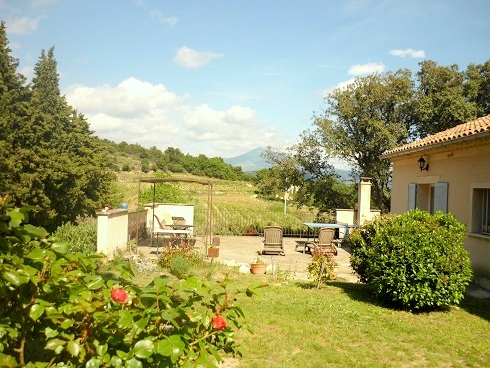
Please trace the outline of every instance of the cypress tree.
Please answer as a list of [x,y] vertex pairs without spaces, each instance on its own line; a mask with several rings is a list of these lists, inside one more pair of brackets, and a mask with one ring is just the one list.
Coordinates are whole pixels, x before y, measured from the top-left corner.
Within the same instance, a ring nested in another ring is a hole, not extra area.
[[113,178],[105,166],[99,152],[96,139],[93,135],[85,118],[70,106],[60,92],[56,61],[54,55],[54,46],[47,53],[43,50],[34,70],[35,74],[32,84],[32,104],[34,108],[34,113],[32,117],[32,125],[39,127],[39,132],[37,148],[38,155],[43,158],[40,162],[42,166],[38,168],[44,187],[44,195],[49,205],[42,211],[34,215],[34,219],[41,223],[48,229],[53,229],[64,222],[76,220],[77,215],[92,215],[97,208],[101,208],[109,192],[110,183]]
[[75,221],[78,215],[93,215],[107,200],[114,177],[103,158],[97,139],[90,130],[87,120],[67,103],[66,98],[60,94],[59,79],[53,46],[47,53],[43,50],[35,68],[35,75],[31,85],[25,86],[26,80],[17,70],[19,61],[11,56],[4,22],[0,22],[0,196],[7,195],[14,206],[31,205],[38,206],[40,210],[32,215],[31,223],[53,230],[64,222]]
[[30,91],[25,85],[26,78],[16,71],[20,62],[11,55],[11,51],[7,37],[5,23],[1,20],[0,25],[0,196],[8,195],[9,199],[16,205],[32,203],[28,201],[30,195],[42,189],[42,184],[35,175],[28,174],[35,165],[36,157],[32,156],[26,147],[34,133],[28,128],[30,111]]

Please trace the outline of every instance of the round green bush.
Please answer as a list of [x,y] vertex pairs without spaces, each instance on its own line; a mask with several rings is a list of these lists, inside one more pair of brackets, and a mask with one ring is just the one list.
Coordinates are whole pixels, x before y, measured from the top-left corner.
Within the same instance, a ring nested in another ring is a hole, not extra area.
[[465,290],[472,278],[471,263],[467,252],[463,246],[466,231],[465,226],[457,221],[452,215],[439,212],[433,215],[417,209],[398,215],[385,215],[353,232],[349,238],[349,245],[352,251],[351,258],[352,267],[359,275],[361,280],[373,286],[377,297],[404,309],[419,311],[442,308],[454,304],[458,304],[464,297]]

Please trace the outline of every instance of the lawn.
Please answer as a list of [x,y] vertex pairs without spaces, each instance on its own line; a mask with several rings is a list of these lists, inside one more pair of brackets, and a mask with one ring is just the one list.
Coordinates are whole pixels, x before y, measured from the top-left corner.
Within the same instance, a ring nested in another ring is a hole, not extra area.
[[490,363],[490,302],[468,297],[460,307],[453,307],[448,311],[417,314],[390,309],[379,304],[371,296],[369,287],[365,285],[342,283],[332,283],[320,289],[313,288],[309,283],[284,285],[273,285],[263,290],[263,295],[242,302],[249,321],[253,325],[254,335],[240,331],[237,338],[244,343],[245,353],[239,367],[262,367],[265,361],[268,367],[469,367],[487,367]]
[[416,314],[393,309],[383,305],[373,298],[369,286],[360,284],[332,282],[317,289],[313,282],[280,280],[267,276],[244,275],[224,266],[203,264],[194,272],[206,279],[220,279],[226,273],[230,279],[230,290],[246,287],[262,280],[268,285],[260,290],[260,294],[250,298],[240,295],[238,301],[245,313],[253,333],[245,329],[238,330],[236,339],[242,344],[243,359],[226,358],[223,367],[232,368],[275,367],[279,368],[338,367],[488,367],[490,363],[490,300],[467,296],[460,306],[455,306],[446,311]]

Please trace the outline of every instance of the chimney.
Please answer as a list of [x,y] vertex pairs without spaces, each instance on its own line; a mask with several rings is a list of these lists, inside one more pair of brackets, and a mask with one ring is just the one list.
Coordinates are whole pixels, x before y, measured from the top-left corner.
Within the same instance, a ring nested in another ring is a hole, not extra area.
[[370,203],[371,205],[371,178],[361,177],[358,188],[358,215],[357,222],[358,226],[362,226],[364,222],[370,220],[371,216]]

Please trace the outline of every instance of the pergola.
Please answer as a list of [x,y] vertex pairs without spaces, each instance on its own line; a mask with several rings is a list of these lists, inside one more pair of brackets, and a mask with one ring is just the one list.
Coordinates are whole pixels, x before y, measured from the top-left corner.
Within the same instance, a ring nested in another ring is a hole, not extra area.
[[212,243],[213,222],[212,201],[212,182],[208,181],[192,179],[176,178],[139,178],[138,181],[138,208],[140,208],[140,203],[141,183],[149,183],[153,185],[153,191],[152,220],[154,223],[154,213],[156,194],[156,184],[161,183],[170,183],[177,182],[196,183],[202,185],[207,185],[208,187],[207,205],[206,222],[204,242],[206,255],[208,246]]

